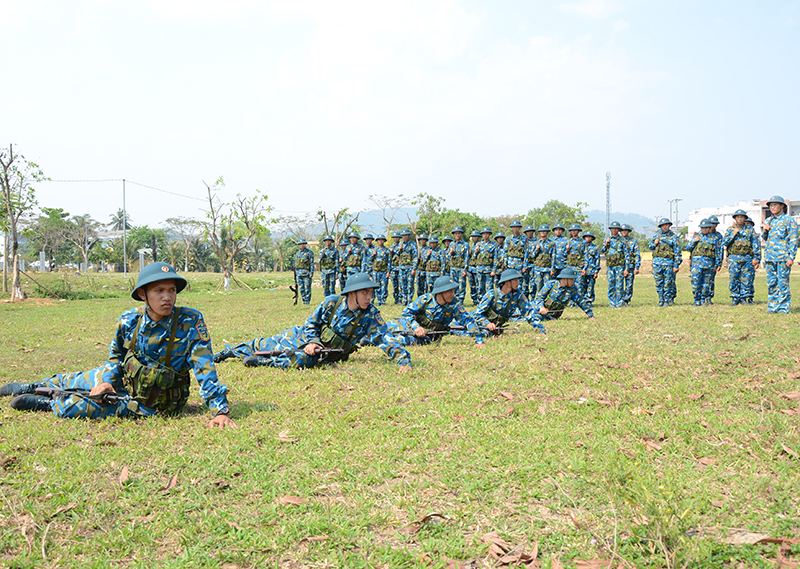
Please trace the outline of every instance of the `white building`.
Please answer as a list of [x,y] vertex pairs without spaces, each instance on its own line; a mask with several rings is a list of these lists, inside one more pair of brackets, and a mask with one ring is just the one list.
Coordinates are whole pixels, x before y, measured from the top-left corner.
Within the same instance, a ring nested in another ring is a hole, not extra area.
[[[755,221],[755,230],[760,235],[764,221],[771,215],[765,200],[739,201],[735,206],[727,206],[707,207],[690,210],[685,225],[688,229],[688,236],[692,236],[700,231],[699,225],[702,220],[712,215],[716,215],[721,223],[716,230],[724,234],[726,230],[734,224],[733,214],[737,209],[742,209]],[[800,201],[786,201],[789,206],[789,214],[800,224]]]

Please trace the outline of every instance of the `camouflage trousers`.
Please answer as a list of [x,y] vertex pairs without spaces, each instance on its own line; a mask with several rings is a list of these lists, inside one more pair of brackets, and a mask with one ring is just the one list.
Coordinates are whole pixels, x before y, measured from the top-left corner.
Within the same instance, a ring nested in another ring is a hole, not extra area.
[[[416,296],[422,296],[428,292],[428,286],[427,271],[423,270],[417,270],[416,279]],[[412,299],[414,294],[413,285],[412,286]]]
[[401,294],[399,282],[399,273],[397,268],[393,268],[391,271],[391,279],[393,291],[394,304],[401,304]]
[[434,286],[435,280],[441,276],[441,273],[428,271],[427,274],[427,287],[426,292],[431,292]]
[[623,296],[623,303],[629,303],[632,299],[635,276],[633,273],[633,269],[628,269],[628,276],[623,276],[624,289]]
[[551,280],[550,269],[546,269],[544,270],[532,270],[533,289],[530,294],[529,298],[532,299],[539,290],[541,290],[548,281]]
[[450,268],[450,274],[451,278],[459,285],[458,289],[456,291],[456,299],[463,303],[466,295],[467,276],[467,272],[465,269],[455,268]]
[[321,279],[325,297],[335,294],[335,290],[336,274],[332,269],[327,271],[322,271],[321,275]]
[[385,271],[373,271],[373,277],[376,283],[380,285],[375,291],[375,301],[377,305],[385,305],[388,298],[389,273]]
[[584,287],[581,291],[583,295],[585,302],[592,306],[595,301],[595,286],[596,280],[592,275],[587,273],[587,275],[583,277],[583,281]]
[[312,279],[310,271],[300,269],[296,271],[296,275],[298,290],[300,296],[303,304],[307,305],[310,303],[311,295],[311,285]]
[[[156,410],[134,402],[118,402],[114,404],[102,404],[78,395],[70,395],[70,396],[53,400],[51,406],[55,415],[62,418],[77,418],[104,419],[110,417],[136,417],[149,416],[155,414]],[[73,389],[90,390],[102,383],[102,376],[106,366],[102,366],[85,372],[75,372],[68,374],[57,374],[43,380],[44,386],[68,390]],[[123,388],[114,386],[118,395],[127,395],[127,391]]]
[[784,261],[765,261],[764,265],[767,273],[768,299],[768,312],[777,313],[789,313],[791,306],[791,296],[789,286],[791,267],[787,267]]
[[623,304],[624,284],[623,267],[607,267],[608,292],[607,296],[609,301],[610,307],[615,308],[621,307]]
[[400,266],[398,269],[398,277],[400,293],[400,303],[406,305],[412,302],[414,294],[414,275],[412,275],[412,266]]
[[747,299],[753,301],[755,292],[754,285],[754,281],[755,277],[756,269],[751,263],[747,267],[749,287]]
[[295,326],[269,338],[257,338],[249,342],[232,345],[225,345],[225,350],[229,350],[236,357],[243,359],[248,356],[254,355],[259,351],[296,350],[288,354],[283,354],[269,358],[268,366],[281,368],[302,367],[312,367],[319,362],[319,356],[309,356],[302,351],[299,340],[303,327]]
[[672,265],[667,265],[653,264],[653,271],[656,289],[659,299],[659,303],[673,303],[677,293],[676,286],[676,280]]
[[480,301],[489,289],[493,284],[492,280],[493,278],[490,271],[484,271],[478,270],[475,277],[476,279],[476,285],[478,297],[478,303]]
[[695,304],[701,304],[711,300],[711,285],[715,271],[715,268],[701,268],[693,264],[691,272],[691,279],[693,295]]
[[742,301],[751,298],[750,291],[753,285],[754,269],[751,274],[750,269],[753,269],[752,265],[752,261],[745,260],[739,261],[728,260],[730,298],[734,301]]
[[477,305],[481,298],[478,294],[478,285],[476,276],[477,274],[477,270],[471,268],[468,273],[469,282],[470,288],[470,294],[473,305]]

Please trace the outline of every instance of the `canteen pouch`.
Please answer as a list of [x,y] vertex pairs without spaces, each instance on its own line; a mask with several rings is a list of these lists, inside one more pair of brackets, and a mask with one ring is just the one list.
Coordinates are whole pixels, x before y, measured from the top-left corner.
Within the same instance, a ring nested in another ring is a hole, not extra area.
[[346,261],[346,266],[351,268],[356,267],[361,267],[361,255],[355,254],[351,254]]
[[673,247],[666,243],[660,242],[653,251],[653,257],[661,258],[674,259],[675,257]]
[[546,268],[550,268],[552,260],[551,259],[551,255],[547,253],[541,253],[535,258],[534,265],[537,267]]
[[523,258],[524,250],[523,246],[516,244],[510,244],[507,249],[507,253],[508,257],[515,258]]
[[620,267],[624,265],[624,253],[620,252],[609,254],[606,255],[606,263],[607,267]]
[[733,241],[729,248],[729,255],[752,256],[753,254],[753,249],[751,243],[742,239],[738,239]]
[[694,248],[692,252],[692,257],[707,257],[714,258],[715,256],[714,247],[712,243],[704,242],[699,242]]
[[295,261],[295,269],[302,270],[310,270],[310,261],[309,257],[305,255]]
[[570,253],[567,257],[567,264],[571,266],[578,267],[582,267],[584,262],[584,255],[576,253]]
[[335,268],[335,260],[331,257],[325,257],[320,260],[320,269],[325,270],[330,270]]
[[388,270],[388,263],[386,259],[376,259],[373,263],[373,270],[377,272],[384,272]]

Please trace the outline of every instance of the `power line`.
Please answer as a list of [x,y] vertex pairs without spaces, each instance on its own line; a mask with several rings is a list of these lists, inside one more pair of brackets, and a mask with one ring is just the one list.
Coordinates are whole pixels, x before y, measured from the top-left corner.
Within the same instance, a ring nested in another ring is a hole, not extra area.
[[130,180],[124,179],[98,179],[96,180],[47,180],[51,182],[64,183],[84,183],[107,182],[119,182],[124,181],[128,183],[164,193],[197,201],[205,202],[206,200],[202,198],[199,198],[178,193],[151,186]]

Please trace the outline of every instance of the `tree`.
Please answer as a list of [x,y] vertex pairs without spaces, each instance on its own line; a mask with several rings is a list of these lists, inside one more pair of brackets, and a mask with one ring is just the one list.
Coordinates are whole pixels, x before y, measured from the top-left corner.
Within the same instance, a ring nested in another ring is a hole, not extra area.
[[265,228],[269,221],[266,215],[274,209],[266,204],[267,196],[256,190],[254,196],[248,197],[238,194],[231,203],[223,203],[217,196],[217,192],[226,186],[221,176],[212,187],[205,183],[208,193],[209,210],[204,224],[205,236],[209,239],[223,271],[223,286],[228,290],[231,277],[242,286],[249,288],[248,286],[234,277],[235,264],[239,256],[249,245],[253,237]]
[[33,249],[37,251],[44,251],[47,260],[62,263],[68,259],[68,247],[65,243],[64,230],[69,213],[60,208],[49,208],[45,207],[41,209],[43,214],[30,224],[25,231],[25,235],[31,243]]
[[[156,246],[158,250],[166,250],[168,243],[168,239],[165,231],[161,229],[155,229],[145,226],[135,227],[129,232],[127,239],[128,253],[142,249],[152,250],[152,235],[156,236]],[[149,257],[152,258],[152,252],[151,250]]]
[[393,197],[376,194],[368,195],[368,199],[373,203],[381,210],[383,219],[385,223],[385,231],[388,233],[394,222],[395,217],[400,209],[407,206],[411,203],[403,194]]
[[[23,300],[25,296],[20,286],[19,249],[19,221],[36,205],[34,183],[43,181],[47,179],[38,165],[28,161],[22,156],[13,152],[13,145],[9,145],[8,150],[0,149],[0,202],[6,214],[2,221],[4,230],[11,233],[11,252],[12,274],[11,301]],[[8,258],[4,258],[4,292],[9,292],[5,276],[7,270]]]
[[322,227],[320,220],[313,218],[316,217],[312,214],[301,216],[280,216],[276,221],[280,233],[288,233],[296,241],[301,239],[312,240],[318,235]]
[[575,206],[570,206],[558,200],[549,200],[543,206],[529,210],[522,221],[523,225],[532,225],[538,228],[542,224],[546,223],[552,226],[558,222],[566,227],[573,223],[578,223],[584,228],[589,228],[588,217],[583,213],[583,209],[589,205],[583,202],[577,202]]
[[343,208],[331,216],[323,210],[319,208],[317,214],[324,227],[324,234],[331,234],[334,238],[334,244],[337,248],[344,237],[350,231],[357,231],[358,227],[356,223],[359,217],[359,212],[352,216],[349,211],[349,208]]
[[189,252],[192,244],[202,233],[202,223],[196,219],[179,216],[168,218],[165,222],[169,230],[179,237],[183,243],[184,263],[184,271],[189,271]]
[[110,215],[111,221],[107,226],[110,230],[115,231],[121,231],[124,229],[130,230],[133,226],[131,224],[130,216],[120,208],[116,213]]
[[431,234],[437,229],[436,222],[441,215],[443,210],[444,198],[438,197],[425,193],[420,193],[410,202],[417,207],[417,219],[415,224],[409,217],[409,222],[412,226],[412,232],[416,234],[420,232]]
[[265,271],[271,267],[272,254],[273,250],[273,243],[270,230],[265,228],[256,234],[251,241],[248,253],[248,266],[250,270],[261,271]]
[[99,240],[97,230],[100,224],[94,220],[87,213],[79,216],[74,216],[63,224],[62,228],[64,240],[74,245],[80,252],[88,271],[89,255],[89,251]]

